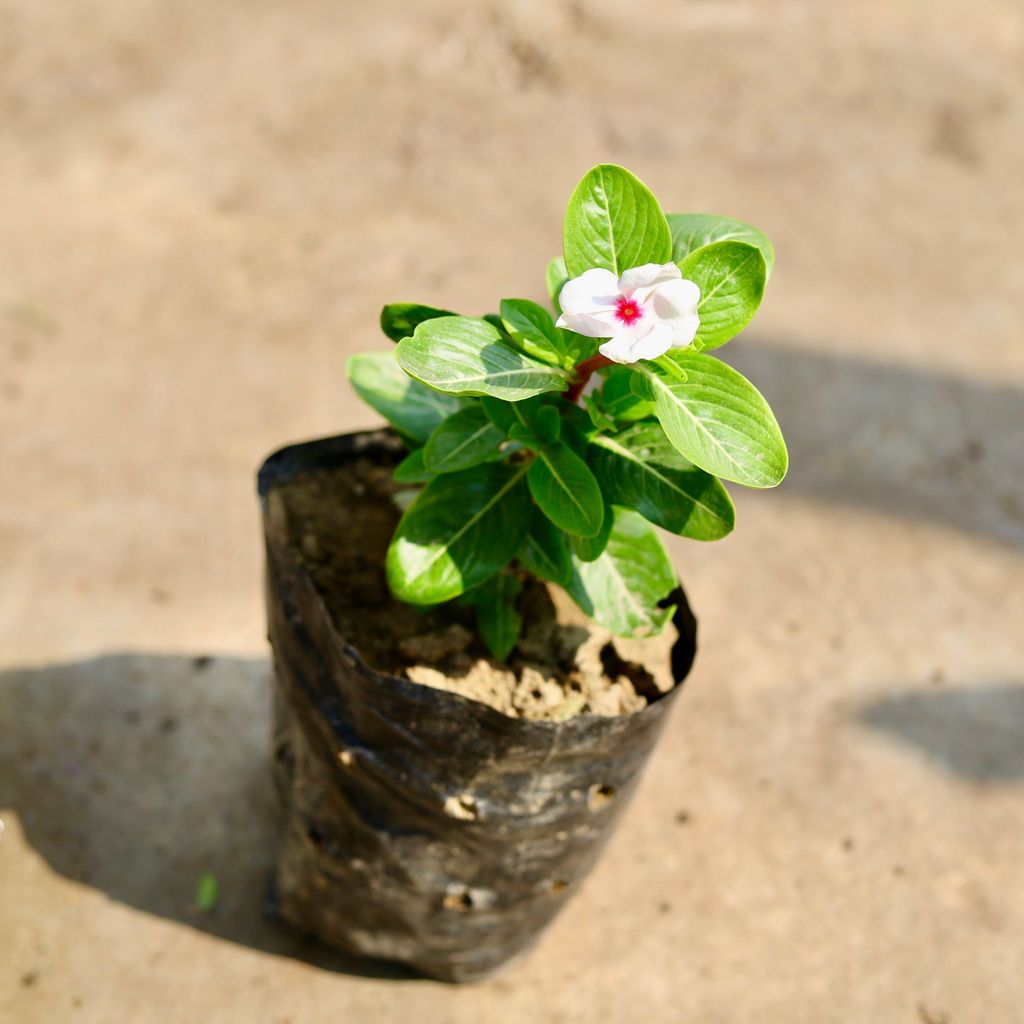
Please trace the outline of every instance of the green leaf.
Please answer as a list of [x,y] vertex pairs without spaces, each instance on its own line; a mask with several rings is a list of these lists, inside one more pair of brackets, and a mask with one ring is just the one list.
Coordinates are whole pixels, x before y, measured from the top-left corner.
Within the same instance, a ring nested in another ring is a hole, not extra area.
[[563,257],[556,257],[549,262],[546,271],[546,284],[552,306],[557,314],[561,315],[561,308],[558,300],[562,288],[569,279]]
[[553,405],[559,412],[562,423],[561,430],[563,443],[567,443],[576,450],[577,442],[579,445],[578,454],[585,458],[586,454],[587,438],[596,430],[589,415],[585,409],[573,403],[569,403],[563,399],[548,399],[549,404]]
[[598,393],[582,395],[583,403],[594,427],[600,431],[613,431],[616,425],[614,419],[604,413]]
[[503,402],[490,398],[484,398],[482,402],[489,419],[511,439],[528,448],[535,449],[558,440],[561,425],[557,410],[544,404],[546,396],[537,396],[513,403]]
[[606,415],[618,420],[627,421],[637,421],[654,415],[653,403],[635,394],[631,383],[637,376],[629,366],[614,366],[605,371],[604,380],[599,392],[601,408]]
[[474,594],[477,630],[495,659],[504,662],[518,641],[522,626],[522,620],[514,604],[522,588],[522,584],[511,573],[501,572],[482,584]]
[[535,433],[543,445],[552,445],[557,443],[560,439],[562,420],[557,409],[551,405],[543,405],[537,411],[532,424]]
[[571,571],[570,553],[565,536],[539,509],[535,508],[527,535],[517,554],[517,558],[527,570],[537,577],[562,586],[568,583]]
[[699,540],[717,540],[728,534],[733,528],[735,517],[732,501],[721,482],[683,457],[670,443],[660,425],[653,423],[640,423],[616,435],[599,435],[593,438],[589,462],[608,501],[634,509],[651,522],[673,533]]
[[564,261],[569,277],[574,278],[593,268],[606,268],[618,276],[629,268],[648,263],[664,264],[671,260],[672,242],[667,222],[656,199],[647,187],[628,171],[616,165],[599,165],[586,174],[572,194],[566,211],[563,234]]
[[386,305],[381,312],[380,323],[383,333],[396,342],[412,334],[420,322],[439,317],[456,315],[448,311],[415,303],[404,302]]
[[[671,444],[690,461],[715,476],[751,487],[762,488],[776,486],[784,477],[788,467],[788,454],[779,426],[767,403],[754,386],[733,368],[711,356],[684,351],[651,363],[637,363],[636,370],[645,379],[655,403],[655,412]],[[662,364],[669,359],[688,374],[686,381],[680,381]]]
[[581,460],[586,461],[588,449],[588,439],[595,431],[589,416],[584,409],[577,406],[572,406],[564,409],[561,428],[561,442],[570,448]]
[[[641,401],[649,403],[653,414],[654,408],[655,390],[650,380],[641,367],[637,367],[635,370],[631,370],[629,384],[633,395]],[[663,369],[674,380],[680,379],[673,372],[670,365],[666,365]]]
[[505,434],[494,426],[480,404],[475,404],[450,416],[436,428],[430,436],[423,450],[423,465],[428,472],[437,474],[457,471],[502,457],[500,447],[505,441]]
[[530,465],[528,476],[529,490],[537,504],[548,518],[566,532],[585,537],[595,537],[600,530],[604,515],[604,505],[599,485],[586,463],[567,446],[558,445],[541,448]]
[[673,245],[672,260],[678,263],[695,250],[715,242],[730,240],[745,242],[759,248],[765,261],[767,275],[770,276],[774,263],[774,248],[766,235],[757,228],[738,220],[709,214],[686,213],[667,215]]
[[436,474],[426,469],[424,462],[424,448],[417,448],[406,456],[395,468],[393,476],[396,483],[419,483],[426,482]]
[[601,528],[596,536],[589,538],[585,538],[573,535],[569,536],[570,547],[577,559],[583,562],[590,562],[595,560],[604,552],[610,536],[614,521],[613,511],[610,504],[606,502],[604,517]]
[[201,874],[197,882],[194,895],[194,901],[196,908],[205,913],[213,912],[219,900],[220,892],[218,880],[214,872],[206,871]]
[[562,328],[565,340],[566,350],[566,366],[573,367],[597,354],[598,350],[604,339],[596,338],[591,338]]
[[480,399],[481,405],[490,421],[500,430],[506,434],[513,425],[519,422],[515,412],[515,404],[498,399],[485,396]]
[[498,329],[481,319],[460,317],[440,317],[420,324],[412,337],[399,342],[396,351],[400,365],[413,378],[440,391],[468,395],[486,395],[514,402],[540,393],[565,391],[568,386],[568,374],[563,370],[537,361],[505,344]]
[[418,490],[407,488],[406,489],[398,490],[392,495],[392,504],[402,513],[408,510],[418,495]]
[[531,429],[517,422],[510,427],[508,433],[508,437],[515,442],[524,447],[533,450],[541,446],[542,442],[536,436]]
[[552,365],[562,365],[565,357],[565,347],[561,330],[556,327],[550,313],[538,304],[526,299],[503,299],[500,306],[502,323],[514,342],[527,354]]
[[529,493],[524,481],[527,467],[487,462],[467,470],[441,475],[426,485],[400,521],[387,555],[386,568],[389,583],[396,599],[414,604],[435,604],[449,600],[487,579],[514,557],[528,530],[532,513]]
[[398,364],[394,351],[356,355],[347,361],[347,373],[353,388],[362,399],[387,420],[402,434],[420,445],[424,442],[437,425],[464,405],[459,399],[441,394],[410,378]]
[[714,349],[727,342],[745,328],[753,318],[759,306],[766,282],[766,266],[759,248],[742,242],[726,241],[714,243],[694,251],[679,264],[682,275],[699,285],[701,295],[697,310],[700,322],[693,344],[697,351]]
[[659,608],[659,603],[665,599],[677,585],[676,575],[664,546],[651,525],[636,512],[615,507],[613,527],[605,550],[595,561],[585,562],[574,556],[572,577],[567,590],[582,610],[601,626],[620,636],[644,636],[659,633],[673,613],[673,608]]

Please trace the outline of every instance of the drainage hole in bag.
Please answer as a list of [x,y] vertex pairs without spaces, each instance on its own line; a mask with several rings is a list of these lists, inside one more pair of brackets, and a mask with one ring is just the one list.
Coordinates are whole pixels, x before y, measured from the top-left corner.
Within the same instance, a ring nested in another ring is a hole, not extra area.
[[591,810],[597,810],[605,806],[611,802],[615,796],[616,792],[615,788],[606,784],[593,784],[588,791],[588,804]]
[[462,912],[472,909],[474,905],[472,894],[467,886],[453,885],[447,889],[442,901],[443,908],[447,910]]
[[478,816],[477,802],[473,796],[467,793],[463,793],[450,796],[444,802],[444,812],[449,816],[461,820],[476,820]]

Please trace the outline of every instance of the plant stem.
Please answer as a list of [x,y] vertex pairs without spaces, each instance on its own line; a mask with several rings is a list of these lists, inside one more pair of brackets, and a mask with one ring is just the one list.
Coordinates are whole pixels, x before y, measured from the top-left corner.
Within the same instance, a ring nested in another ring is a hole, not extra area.
[[591,376],[598,370],[604,367],[612,365],[612,361],[600,353],[585,360],[575,367],[575,378],[569,389],[564,394],[564,398],[573,404],[577,402]]

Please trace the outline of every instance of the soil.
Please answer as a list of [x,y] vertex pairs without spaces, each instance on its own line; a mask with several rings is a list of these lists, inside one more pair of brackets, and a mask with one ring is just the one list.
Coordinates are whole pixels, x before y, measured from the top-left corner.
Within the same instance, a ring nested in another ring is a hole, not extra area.
[[673,686],[669,655],[677,635],[670,625],[660,637],[641,640],[618,639],[588,620],[562,590],[526,576],[518,607],[524,619],[522,637],[505,665],[492,659],[473,629],[473,611],[453,603],[426,610],[397,602],[389,593],[384,570],[385,554],[399,517],[399,505],[409,492],[392,481],[391,468],[362,458],[341,469],[302,475],[270,492],[271,522],[286,533],[288,543],[316,586],[339,633],[358,649],[371,667],[428,686],[455,692],[489,705],[514,718],[561,720],[583,714],[612,716],[633,713]]

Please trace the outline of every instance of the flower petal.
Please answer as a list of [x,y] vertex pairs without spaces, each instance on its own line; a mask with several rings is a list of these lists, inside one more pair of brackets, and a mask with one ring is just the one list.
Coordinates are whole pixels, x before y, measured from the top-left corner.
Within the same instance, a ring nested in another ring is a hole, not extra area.
[[701,323],[696,311],[700,298],[700,291],[698,286],[690,280],[682,279],[674,281],[669,281],[656,288],[651,298],[649,307],[656,318],[670,328],[672,335],[672,344],[676,347],[685,347],[691,343]]
[[615,363],[631,363],[637,361],[632,355],[632,349],[629,336],[626,332],[620,332],[599,347],[600,353]]
[[607,269],[594,268],[581,275],[566,282],[559,293],[559,304],[564,314],[570,317],[577,314],[590,313],[600,309],[613,308],[618,296],[618,283],[614,274]]
[[672,347],[684,348],[690,345],[694,338],[700,325],[700,319],[698,315],[694,314],[690,316],[685,316],[663,321],[670,328],[672,335]]
[[680,315],[689,315],[695,313],[701,297],[700,289],[693,281],[686,279],[668,280],[657,286],[652,297],[655,312],[659,317],[666,319]]
[[646,263],[641,267],[634,267],[623,274],[619,279],[619,287],[623,294],[642,303],[648,302],[655,291],[671,282],[680,280],[682,272],[674,263]]
[[606,338],[612,336],[621,326],[615,314],[615,309],[611,308],[587,313],[581,313],[569,315],[563,313],[556,322],[556,326],[569,329],[587,337]]
[[665,353],[673,344],[673,334],[671,328],[666,323],[655,323],[653,327],[642,337],[635,341],[632,348],[633,360],[642,359],[653,359]]
[[640,359],[652,359],[665,353],[672,345],[672,332],[666,324],[654,322],[644,329],[630,328],[620,328],[611,339],[600,347],[599,351],[608,358],[619,363],[634,363]]
[[649,263],[625,270],[618,280],[618,289],[625,294],[630,294],[638,289],[649,287],[672,280],[678,280],[681,276],[681,272],[675,263],[659,264]]

